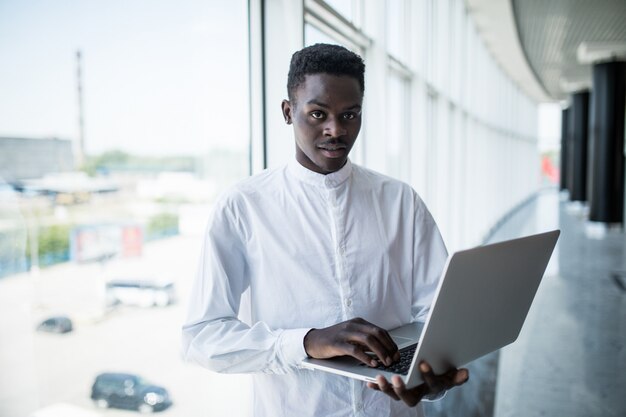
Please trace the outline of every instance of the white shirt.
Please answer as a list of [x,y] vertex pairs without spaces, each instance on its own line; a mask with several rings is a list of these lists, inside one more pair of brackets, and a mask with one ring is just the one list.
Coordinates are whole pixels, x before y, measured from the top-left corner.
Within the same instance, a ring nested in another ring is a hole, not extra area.
[[425,319],[447,256],[446,249],[433,218],[416,192],[409,185],[347,162],[339,171],[324,175],[308,170],[295,161],[283,167],[265,171],[243,181],[229,191],[216,203],[206,231],[198,275],[192,293],[188,319],[183,328],[183,351],[186,358],[214,371],[228,373],[253,373],[253,413],[255,417],[300,416],[421,416],[421,408],[413,409],[369,388],[360,381],[302,368],[299,363],[306,355],[303,345],[303,337],[312,328],[323,328],[358,316],[386,329]]

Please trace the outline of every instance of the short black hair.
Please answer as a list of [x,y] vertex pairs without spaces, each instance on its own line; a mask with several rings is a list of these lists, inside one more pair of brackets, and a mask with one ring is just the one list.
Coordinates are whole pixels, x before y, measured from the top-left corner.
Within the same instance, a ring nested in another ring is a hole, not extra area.
[[289,99],[293,100],[296,89],[305,82],[305,75],[324,73],[341,76],[349,76],[355,78],[359,82],[361,93],[364,94],[364,79],[365,65],[362,58],[355,53],[342,46],[329,44],[318,43],[304,48],[296,52],[292,56],[288,76],[287,88]]

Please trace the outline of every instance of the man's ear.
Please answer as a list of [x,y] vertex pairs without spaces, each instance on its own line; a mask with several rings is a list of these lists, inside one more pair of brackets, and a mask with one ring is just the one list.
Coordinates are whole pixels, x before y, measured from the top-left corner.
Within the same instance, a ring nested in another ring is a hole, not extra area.
[[284,99],[281,104],[282,113],[286,123],[291,125],[292,121],[292,106],[290,102],[291,101]]

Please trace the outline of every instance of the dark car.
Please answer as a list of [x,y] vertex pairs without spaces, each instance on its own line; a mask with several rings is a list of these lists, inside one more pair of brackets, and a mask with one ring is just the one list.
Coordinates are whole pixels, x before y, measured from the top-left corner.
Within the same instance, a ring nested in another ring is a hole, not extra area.
[[171,405],[171,401],[168,393],[165,388],[148,383],[137,375],[122,373],[103,373],[97,376],[92,388],[91,398],[99,408],[105,408],[111,407],[118,408],[136,410],[143,413],[147,413],[155,411],[162,411]]
[[55,333],[67,333],[73,331],[73,326],[72,322],[68,317],[64,316],[54,316],[56,317],[51,317],[45,320],[37,326],[37,330],[46,332]]

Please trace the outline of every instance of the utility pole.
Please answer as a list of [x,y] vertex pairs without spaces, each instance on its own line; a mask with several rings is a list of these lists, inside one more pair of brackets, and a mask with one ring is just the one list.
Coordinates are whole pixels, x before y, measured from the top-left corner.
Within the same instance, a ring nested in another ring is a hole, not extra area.
[[76,147],[76,164],[77,168],[83,167],[85,162],[85,145],[84,122],[83,94],[82,81],[82,54],[80,50],[76,50],[77,77],[77,84],[78,106],[78,114],[79,134],[78,143]]

